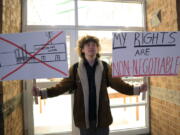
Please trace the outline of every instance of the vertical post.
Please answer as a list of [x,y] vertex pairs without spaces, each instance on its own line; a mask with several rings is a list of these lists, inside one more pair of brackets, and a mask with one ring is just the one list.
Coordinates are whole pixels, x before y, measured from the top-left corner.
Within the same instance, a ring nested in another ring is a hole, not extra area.
[[33,84],[33,80],[29,80],[27,81],[23,80],[23,101],[24,117],[24,135],[34,135],[34,125],[33,110],[33,101],[32,92]]
[[[145,100],[146,98],[146,92],[143,92],[142,95],[142,100]],[[144,85],[145,83],[148,84],[147,81],[148,83],[147,77],[144,77],[143,80]]]
[[4,135],[4,122],[3,109],[3,83],[4,82],[0,81],[0,134]]

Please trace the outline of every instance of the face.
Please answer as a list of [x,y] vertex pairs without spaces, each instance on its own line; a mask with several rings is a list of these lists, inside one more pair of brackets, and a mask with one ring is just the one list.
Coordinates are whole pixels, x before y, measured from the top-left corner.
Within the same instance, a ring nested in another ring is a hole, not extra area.
[[97,53],[99,52],[99,48],[98,48],[96,43],[94,42],[90,42],[85,44],[83,49],[82,50],[82,51],[85,55],[85,57],[96,57]]

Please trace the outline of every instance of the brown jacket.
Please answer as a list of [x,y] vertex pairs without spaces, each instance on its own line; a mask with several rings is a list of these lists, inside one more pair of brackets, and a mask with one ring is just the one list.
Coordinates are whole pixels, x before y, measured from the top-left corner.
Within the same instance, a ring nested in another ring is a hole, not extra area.
[[[88,82],[86,70],[83,63],[83,60],[81,60],[78,65],[76,77],[76,81],[77,89],[74,93],[74,103],[73,112],[75,125],[80,128],[88,128],[89,126],[88,113],[88,100],[89,96]],[[97,127],[108,127],[112,122],[112,117],[110,107],[109,99],[107,89],[107,80],[106,82],[107,77],[107,73],[103,70],[103,66],[102,62],[98,59],[98,64],[96,68],[95,75],[96,93],[97,109]],[[74,85],[74,81],[73,66],[72,66],[69,71],[69,76],[68,78],[64,78],[59,84],[54,87],[50,88],[47,89],[47,93],[48,97],[52,97],[60,95],[72,89]],[[133,95],[133,86],[127,84],[119,78],[112,78],[112,71],[111,66],[108,65],[108,79],[110,87],[121,93],[129,95]]]

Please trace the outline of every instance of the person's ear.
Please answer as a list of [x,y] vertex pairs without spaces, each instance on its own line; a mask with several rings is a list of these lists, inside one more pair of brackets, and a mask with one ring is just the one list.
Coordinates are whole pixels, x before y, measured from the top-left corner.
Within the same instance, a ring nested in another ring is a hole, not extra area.
[[81,52],[84,53],[84,48],[83,49],[82,47]]
[[100,50],[100,47],[97,47],[97,51],[99,54]]

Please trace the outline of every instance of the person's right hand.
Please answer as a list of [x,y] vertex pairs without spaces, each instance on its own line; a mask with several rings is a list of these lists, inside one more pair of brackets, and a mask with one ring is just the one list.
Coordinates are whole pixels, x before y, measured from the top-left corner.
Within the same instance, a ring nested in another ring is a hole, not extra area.
[[35,96],[40,96],[40,89],[37,87],[33,86],[32,91],[32,95]]
[[34,86],[33,85],[32,92],[33,97],[34,95],[35,104],[38,104],[38,96],[40,96],[40,89],[38,87]]

